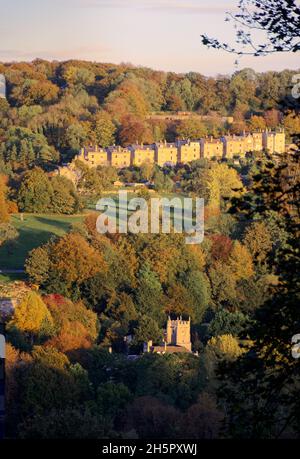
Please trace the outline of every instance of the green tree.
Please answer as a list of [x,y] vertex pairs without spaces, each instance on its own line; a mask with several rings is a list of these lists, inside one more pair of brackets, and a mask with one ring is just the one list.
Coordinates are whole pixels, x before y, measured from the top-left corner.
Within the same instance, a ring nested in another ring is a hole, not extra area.
[[30,280],[35,284],[40,285],[44,284],[48,277],[48,273],[50,265],[49,251],[50,247],[46,245],[35,248],[30,251],[26,259],[25,264],[25,270],[28,275]]
[[248,318],[243,313],[239,312],[231,312],[225,309],[220,309],[222,310],[217,311],[213,319],[210,323],[208,328],[208,332],[213,336],[227,335],[229,334],[235,336],[237,336],[245,329],[248,324]]
[[92,413],[91,409],[87,407],[78,407],[76,408],[64,408],[50,409],[50,411],[44,414],[38,414],[25,418],[24,422],[20,424],[19,429],[21,438],[26,439],[71,439],[100,439],[106,437],[107,433],[105,431],[102,418]]
[[[287,245],[279,250],[273,268],[280,281],[272,286],[272,294],[258,310],[255,316],[256,322],[248,332],[253,344],[251,348],[237,363],[220,367],[220,376],[224,383],[220,394],[228,409],[229,419],[228,434],[245,438],[279,438],[284,434],[299,436],[299,404],[297,394],[299,383],[299,361],[291,357],[291,337],[299,331],[299,278],[297,274],[299,267],[299,178],[297,174],[298,169],[299,153],[283,158],[280,164],[269,164],[255,179],[246,201],[235,201],[231,211],[239,213],[240,218],[246,217],[248,219],[259,213],[262,218],[271,211],[279,213],[284,222],[284,228],[288,235]],[[241,391],[241,380],[244,387]]]
[[137,325],[134,329],[134,343],[140,345],[151,340],[155,343],[162,341],[162,331],[159,327],[156,321],[150,317],[143,314],[139,319]]
[[199,271],[193,270],[186,273],[184,277],[183,282],[190,296],[190,300],[193,307],[195,319],[199,324],[202,320],[204,315],[211,301],[211,290],[208,278],[205,273]]
[[80,172],[80,178],[77,186],[80,193],[89,194],[96,194],[100,195],[103,192],[104,188],[103,184],[103,180],[100,172],[99,174],[96,168],[91,168],[85,164],[81,161],[77,160],[75,164]]
[[193,118],[189,118],[191,119],[180,121],[176,127],[176,132],[177,136],[181,139],[199,139],[203,137],[206,137],[208,133],[206,128],[202,121],[197,120],[199,119]]
[[81,207],[81,204],[74,185],[70,180],[65,177],[59,176],[53,176],[50,182],[53,188],[53,192],[51,200],[50,207],[51,212],[55,213],[68,214],[73,214],[79,211]]
[[50,182],[46,173],[42,169],[38,168],[34,168],[33,170],[26,172],[19,188],[17,198],[19,209],[23,211],[35,213],[44,213],[48,211],[51,205],[51,201],[53,193],[53,188]]
[[8,252],[10,252],[10,248],[11,246],[14,242],[18,238],[19,234],[15,227],[12,225],[8,223],[0,223],[0,246],[4,244],[8,244]]
[[77,122],[73,122],[75,123],[69,125],[66,130],[64,138],[64,140],[66,147],[72,151],[76,152],[86,144],[89,136],[88,130],[86,125],[82,123]]
[[172,191],[174,184],[172,180],[160,170],[156,169],[154,173],[154,184],[155,190],[159,192],[164,191]]
[[108,419],[114,419],[126,406],[132,399],[132,395],[129,390],[127,386],[122,383],[105,382],[107,383],[102,383],[97,387],[96,402],[97,410],[99,410],[99,414]]
[[104,148],[114,144],[115,142],[115,138],[116,128],[109,113],[104,111],[100,111],[95,117],[93,121],[93,127],[95,138],[96,143]]
[[28,128],[18,127],[19,126],[10,128],[6,136],[5,149],[4,158],[6,162],[10,162],[16,168],[19,166],[25,167],[29,165],[38,165],[42,166],[49,163],[58,161],[59,155],[53,147],[49,145],[45,136],[39,132],[35,132]]
[[142,267],[138,274],[138,285],[136,291],[136,299],[137,307],[138,311],[142,314],[150,317],[155,320],[161,325],[164,318],[164,301],[163,290],[161,284],[157,275],[152,271],[146,262]]
[[[18,376],[18,382],[23,388],[22,395],[19,406],[19,418],[22,422],[25,416],[35,414],[40,416],[47,414],[53,410],[63,410],[67,408],[73,408],[82,406],[90,397],[90,389],[87,374],[79,364],[73,365],[66,359],[63,367],[61,366],[62,360],[61,358],[53,358],[53,352],[58,357],[61,355],[63,359],[66,357],[62,354],[49,348],[44,351],[42,356],[33,354],[32,361],[24,365]],[[50,362],[45,356],[45,352],[52,355]]]

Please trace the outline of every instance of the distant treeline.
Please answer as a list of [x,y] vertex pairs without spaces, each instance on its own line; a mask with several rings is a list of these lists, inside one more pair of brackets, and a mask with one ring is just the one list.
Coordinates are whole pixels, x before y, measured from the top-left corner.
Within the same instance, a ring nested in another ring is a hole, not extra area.
[[[198,138],[210,135],[217,137],[227,132],[238,133],[245,129],[255,130],[274,127],[284,123],[288,133],[300,131],[299,118],[294,118],[292,113],[284,118],[280,110],[282,102],[290,97],[293,71],[257,73],[250,69],[244,69],[229,76],[206,77],[198,73],[179,74],[156,71],[147,68],[80,61],[52,62],[37,59],[31,63],[14,63],[0,64],[0,72],[6,76],[7,99],[0,99],[0,170],[5,173],[26,169],[36,165],[44,167],[70,159],[84,145],[91,143],[106,147],[115,143],[125,146],[136,142],[151,143],[161,140],[173,141],[182,138]],[[196,112],[206,118],[195,117],[171,118],[149,117],[154,112],[182,112]],[[233,116],[233,123],[228,124],[227,116]]]

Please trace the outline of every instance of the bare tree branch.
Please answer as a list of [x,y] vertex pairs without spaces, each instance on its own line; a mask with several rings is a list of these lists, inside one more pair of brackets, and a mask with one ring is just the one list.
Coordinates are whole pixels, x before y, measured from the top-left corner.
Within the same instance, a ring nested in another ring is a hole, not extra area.
[[[209,37],[205,34],[201,35],[202,43],[209,48],[221,49],[227,52],[239,55],[266,56],[264,55],[280,52],[296,52],[300,50],[300,9],[297,0],[239,0],[238,4],[239,12],[235,14],[231,12],[227,13],[226,21],[233,21],[236,32],[236,43],[241,45],[239,48],[233,47],[227,43],[223,43],[217,39]],[[258,39],[256,32],[264,32],[265,36],[265,43],[257,43]]]

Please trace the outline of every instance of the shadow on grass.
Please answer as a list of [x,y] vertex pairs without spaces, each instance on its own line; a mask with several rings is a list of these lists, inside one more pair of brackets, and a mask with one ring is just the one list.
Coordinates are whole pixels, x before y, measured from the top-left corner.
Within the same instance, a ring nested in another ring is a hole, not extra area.
[[[58,216],[54,219],[43,217],[35,216],[35,220],[43,225],[52,226],[57,229],[59,229],[64,232],[67,232],[71,227],[73,220],[70,219],[70,222],[62,220],[61,221],[59,216]],[[61,217],[62,219],[67,217]],[[55,234],[57,233],[56,231]]]
[[19,216],[15,216],[12,221],[19,234],[18,238],[14,241],[7,242],[0,246],[0,269],[9,269],[14,270],[23,269],[25,261],[29,251],[47,242],[52,236],[61,236],[71,229],[73,223],[80,221],[82,217],[60,215],[54,216],[27,215],[25,214],[22,222]]
[[15,241],[11,242],[4,243],[0,248],[0,269],[22,269],[24,265],[25,260],[29,251],[47,242],[55,233],[48,231],[35,229],[30,227],[22,227],[18,228],[19,236]]

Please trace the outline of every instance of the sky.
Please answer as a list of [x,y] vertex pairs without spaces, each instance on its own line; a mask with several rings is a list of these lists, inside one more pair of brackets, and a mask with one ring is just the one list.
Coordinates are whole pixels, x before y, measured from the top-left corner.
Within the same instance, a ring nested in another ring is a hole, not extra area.
[[[230,74],[238,68],[234,64],[236,57],[223,51],[207,49],[201,42],[200,34],[204,33],[225,41],[233,42],[234,34],[232,23],[225,22],[226,11],[236,11],[238,0],[14,0],[0,0],[0,61],[28,61],[38,58],[53,60],[79,59],[113,63],[117,64],[123,62],[150,67],[154,69],[183,73],[195,70],[205,75]],[[292,69],[300,69],[299,57],[294,54],[283,53],[260,58],[242,57],[239,68],[250,67],[257,71]]]

